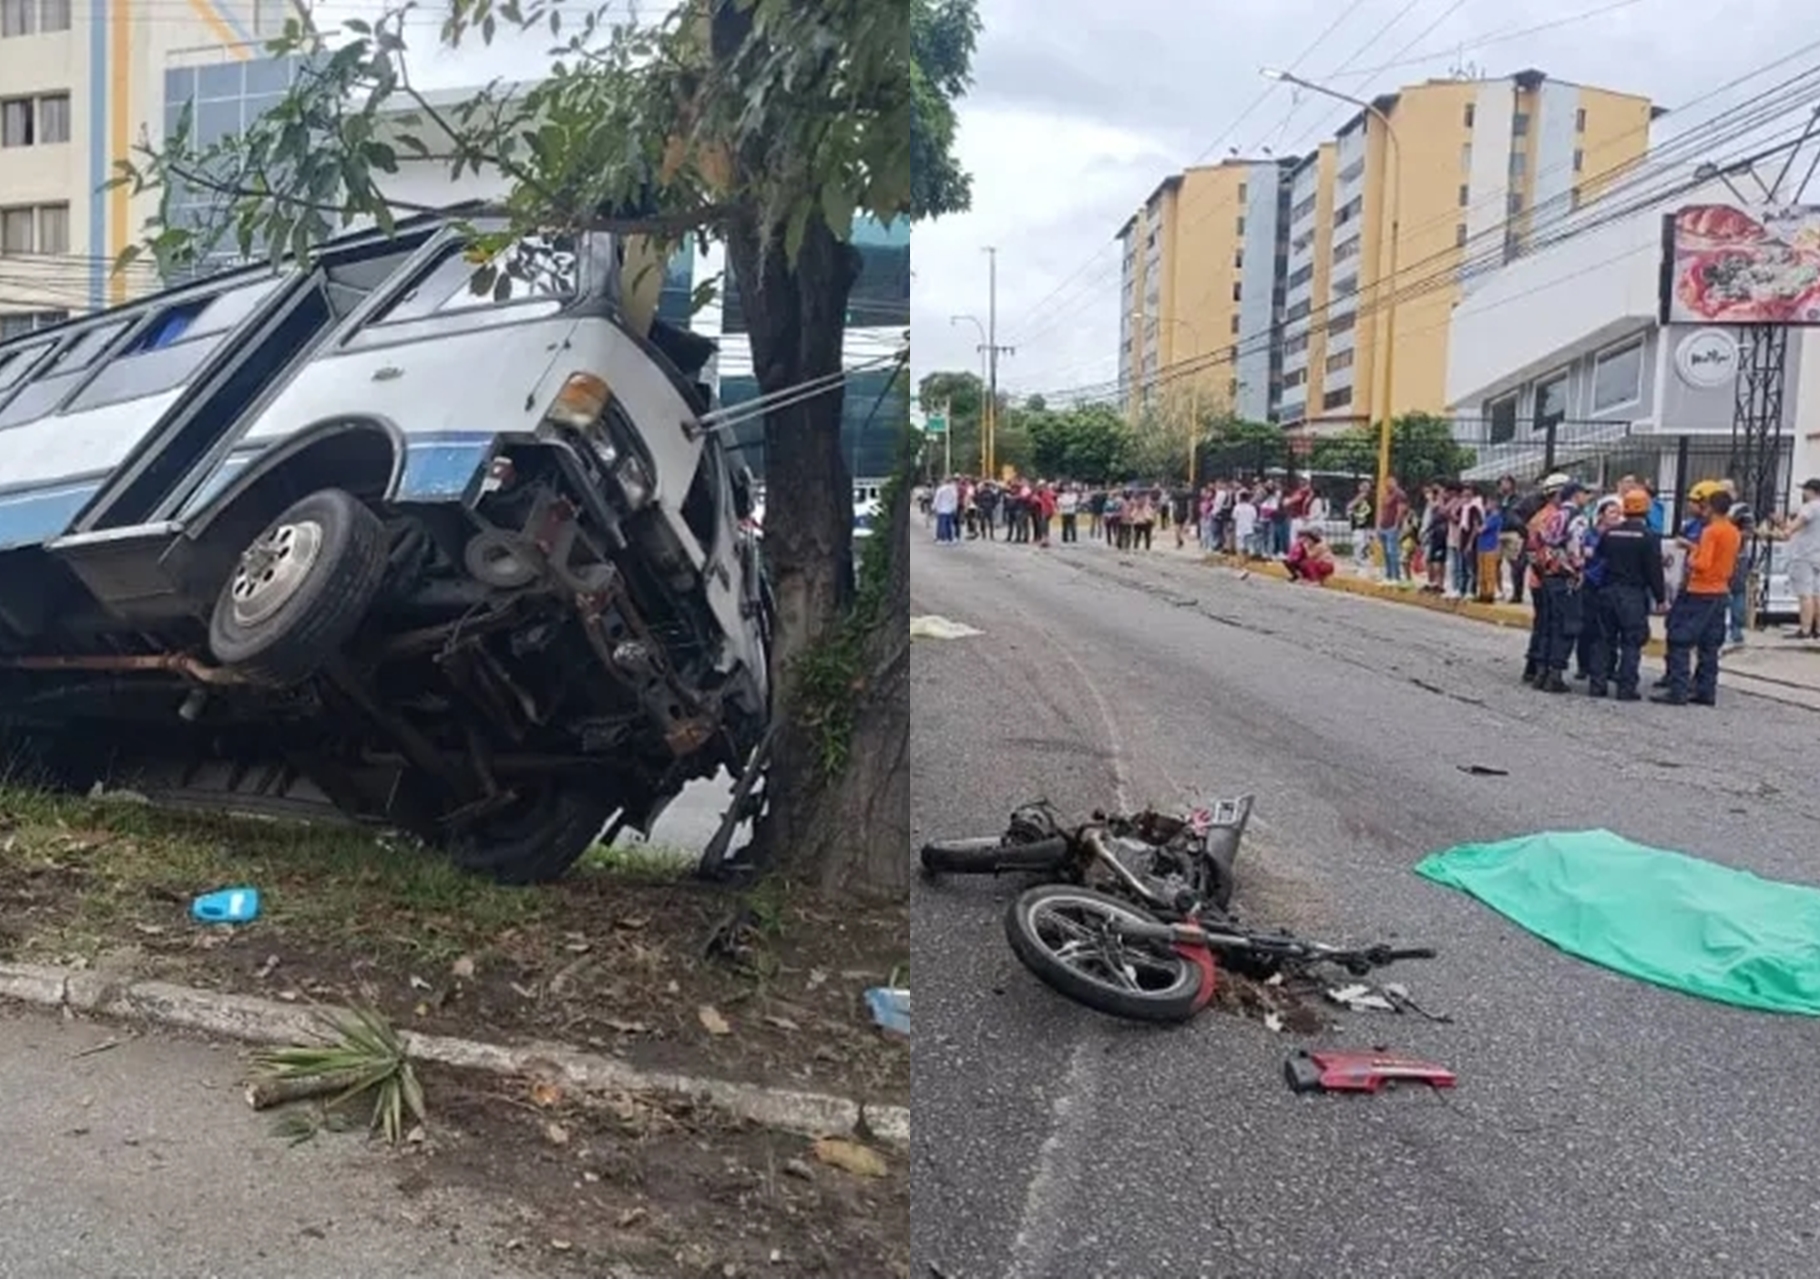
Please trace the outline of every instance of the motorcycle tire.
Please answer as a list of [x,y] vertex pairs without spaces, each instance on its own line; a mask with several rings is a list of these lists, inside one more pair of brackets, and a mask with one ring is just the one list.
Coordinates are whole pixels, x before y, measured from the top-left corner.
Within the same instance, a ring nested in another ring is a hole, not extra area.
[[1007,937],[1014,954],[1037,978],[1056,992],[1102,1013],[1129,1020],[1156,1023],[1178,1023],[1190,1019],[1210,1001],[1214,987],[1214,971],[1209,956],[1197,960],[1163,944],[1125,943],[1130,952],[1141,952],[1153,981],[1136,989],[1092,976],[1061,959],[1044,939],[1039,926],[1039,913],[1071,906],[1104,919],[1119,918],[1155,924],[1155,917],[1118,898],[1086,888],[1055,884],[1038,886],[1017,897],[1005,916]]

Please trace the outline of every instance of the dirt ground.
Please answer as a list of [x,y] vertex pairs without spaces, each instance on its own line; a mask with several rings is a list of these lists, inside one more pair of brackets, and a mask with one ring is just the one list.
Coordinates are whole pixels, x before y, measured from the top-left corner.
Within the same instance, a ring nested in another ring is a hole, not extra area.
[[849,1141],[830,1145],[759,1129],[673,1100],[622,1097],[600,1102],[571,1101],[537,1081],[506,1081],[436,1070],[425,1075],[425,1090],[437,1107],[422,1161],[401,1158],[399,1188],[407,1197],[450,1182],[492,1193],[509,1188],[521,1231],[508,1245],[519,1264],[542,1274],[584,1276],[900,1276],[908,1274],[909,1180],[900,1155]]
[[[907,909],[832,907],[775,880],[740,889],[697,884],[658,851],[596,851],[562,884],[507,890],[458,872],[429,853],[361,831],[156,810],[129,799],[82,799],[0,789],[0,958],[71,964],[290,1001],[371,1004],[399,1027],[506,1043],[565,1041],[648,1068],[836,1093],[863,1103],[909,1103],[909,1046],[874,1026],[863,992],[907,979]],[[467,1179],[511,1193],[526,1214],[525,1248],[546,1250],[549,1270],[588,1275],[891,1275],[907,1267],[908,1186],[893,1156],[872,1153],[862,1174],[819,1160],[807,1139],[757,1130],[724,1116],[639,1097],[595,1106],[530,1087],[439,1072],[427,1077],[433,1151],[414,1177]],[[195,924],[188,911],[196,894],[239,885],[260,890],[260,918],[243,926]]]

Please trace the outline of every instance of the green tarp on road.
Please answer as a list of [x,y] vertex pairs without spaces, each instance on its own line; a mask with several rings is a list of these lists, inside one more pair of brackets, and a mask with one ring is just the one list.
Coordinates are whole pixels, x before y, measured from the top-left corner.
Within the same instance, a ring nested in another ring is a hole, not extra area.
[[1494,843],[1462,845],[1428,856],[1414,868],[1418,875],[1469,894],[1564,951],[1610,969],[1672,989],[1739,1006],[1772,1012],[1820,1015],[1820,889],[1774,881],[1678,853],[1646,847],[1604,830],[1533,835]]

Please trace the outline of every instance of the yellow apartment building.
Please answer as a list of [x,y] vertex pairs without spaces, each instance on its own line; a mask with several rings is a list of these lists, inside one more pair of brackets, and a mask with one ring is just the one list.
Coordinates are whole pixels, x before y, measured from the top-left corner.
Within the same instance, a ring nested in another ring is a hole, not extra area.
[[[1639,162],[1647,152],[1651,122],[1660,114],[1645,97],[1549,79],[1537,70],[1497,79],[1432,81],[1380,96],[1372,105],[1390,121],[1388,131],[1376,114],[1360,111],[1334,138],[1327,283],[1311,293],[1307,330],[1324,330],[1326,342],[1298,416],[1285,403],[1280,421],[1335,426],[1371,420],[1381,409],[1384,345],[1394,313],[1390,395],[1392,412],[1444,412],[1449,324],[1453,308],[1476,272],[1500,265],[1519,252],[1530,235],[1544,232]],[[1395,280],[1392,284],[1392,238],[1384,233],[1386,216],[1395,217]]]
[[[1321,430],[1370,421],[1379,410],[1382,353],[1395,297],[1391,411],[1444,412],[1449,317],[1475,274],[1501,264],[1638,163],[1647,153],[1651,123],[1661,113],[1644,97],[1551,79],[1528,69],[1500,79],[1432,80],[1380,96],[1313,152],[1294,160],[1230,160],[1168,177],[1121,229],[1120,398],[1130,411],[1190,386],[1209,404],[1251,418]],[[1228,356],[1191,378],[1168,373],[1172,366],[1196,367],[1221,350]],[[1396,278],[1393,288],[1387,218],[1394,218]]]
[[198,99],[198,113],[231,118],[236,131],[244,118],[241,103],[256,86],[243,67],[260,61],[258,41],[281,28],[287,0],[0,0],[0,338],[112,303],[158,283],[149,264],[114,276],[108,266],[121,248],[139,238],[144,220],[157,208],[155,193],[132,199],[125,189],[101,190],[136,140],[160,137],[171,105],[171,76],[210,77]]
[[1281,268],[1290,165],[1275,160],[1233,159],[1193,168],[1164,180],[1120,231],[1122,262],[1120,298],[1120,382],[1126,409],[1134,413],[1147,404],[1194,397],[1205,411],[1230,411],[1262,421],[1268,414],[1280,375],[1279,352],[1269,337],[1281,304]]

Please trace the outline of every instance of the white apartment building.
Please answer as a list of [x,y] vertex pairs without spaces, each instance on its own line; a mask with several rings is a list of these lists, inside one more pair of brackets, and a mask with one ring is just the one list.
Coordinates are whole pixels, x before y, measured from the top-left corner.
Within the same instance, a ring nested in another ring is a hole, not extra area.
[[115,254],[139,238],[143,222],[156,208],[155,196],[132,199],[124,188],[101,191],[138,139],[159,134],[164,114],[167,68],[189,61],[235,66],[254,60],[256,42],[282,26],[282,0],[0,0],[0,337],[58,319],[67,314],[117,303],[157,282],[146,265],[115,276],[110,269]]
[[[1489,479],[1507,471],[1532,480],[1548,463],[1546,440],[1555,433],[1554,465],[1595,481],[1633,472],[1654,477],[1666,495],[1674,490],[1677,452],[1686,437],[1690,479],[1724,475],[1730,457],[1742,332],[1737,326],[1662,324],[1663,218],[1681,205],[1738,202],[1728,187],[1717,183],[1664,205],[1600,226],[1482,275],[1453,312],[1446,394],[1461,440],[1479,454],[1474,477]],[[1780,488],[1820,470],[1820,342],[1809,329],[1794,329],[1788,340]]]

